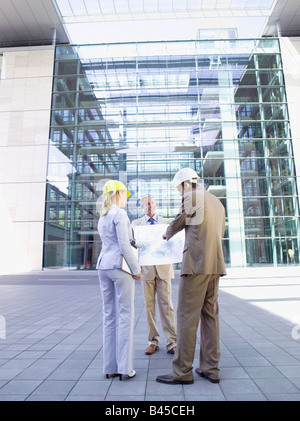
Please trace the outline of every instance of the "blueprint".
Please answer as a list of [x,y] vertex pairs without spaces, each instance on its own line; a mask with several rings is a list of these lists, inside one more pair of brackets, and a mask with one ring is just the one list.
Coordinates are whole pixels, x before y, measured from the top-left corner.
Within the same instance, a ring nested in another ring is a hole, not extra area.
[[140,249],[139,258],[139,264],[142,266],[160,265],[178,263],[182,261],[182,256],[185,238],[185,233],[183,229],[169,240],[163,240],[162,235],[165,233],[168,226],[167,224],[157,224],[155,225],[149,225],[135,226],[134,228],[135,240]]

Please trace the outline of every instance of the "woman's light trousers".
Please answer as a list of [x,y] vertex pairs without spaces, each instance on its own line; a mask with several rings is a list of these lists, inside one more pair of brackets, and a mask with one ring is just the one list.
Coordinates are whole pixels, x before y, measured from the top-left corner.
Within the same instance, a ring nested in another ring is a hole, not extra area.
[[104,374],[112,374],[114,373],[127,374],[133,369],[133,359],[134,355],[133,344],[134,320],[134,304],[135,280],[128,274],[120,269],[111,269],[105,270],[99,269],[98,272],[103,304],[103,370]]

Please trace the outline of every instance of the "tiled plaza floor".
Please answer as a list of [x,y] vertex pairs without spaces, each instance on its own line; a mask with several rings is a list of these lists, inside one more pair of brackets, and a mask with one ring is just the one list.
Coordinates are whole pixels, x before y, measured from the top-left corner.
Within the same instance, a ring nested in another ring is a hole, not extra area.
[[[144,355],[147,344],[147,323],[140,282],[136,282],[135,310],[135,367],[137,374],[135,378],[122,382],[117,379],[106,379],[102,372],[102,320],[100,291],[96,271],[46,271],[15,275],[0,275],[0,400],[7,401],[207,401],[300,401],[300,268],[295,266],[272,268],[229,269],[227,276],[221,279],[219,304],[220,308],[221,356],[220,368],[221,384],[213,384],[195,374],[195,382],[191,385],[166,385],[155,382],[157,374],[168,374],[171,370],[172,356],[166,353],[164,336],[161,329],[161,347],[153,356]],[[179,273],[173,282],[173,301],[176,309]],[[199,334],[195,357],[194,368],[198,368]]]

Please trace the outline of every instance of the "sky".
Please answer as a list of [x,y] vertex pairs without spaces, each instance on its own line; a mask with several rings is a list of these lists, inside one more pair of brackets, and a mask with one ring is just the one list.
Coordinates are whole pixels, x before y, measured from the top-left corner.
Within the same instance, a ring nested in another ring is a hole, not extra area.
[[[237,28],[237,38],[252,38],[259,37],[266,21],[266,17],[271,11],[276,2],[272,0],[177,0],[158,0],[119,0],[55,0],[60,10],[65,22],[66,29],[69,34],[71,42],[75,44],[118,42],[156,41],[169,40],[184,40],[197,39],[199,29],[218,28]],[[213,37],[210,32],[208,37],[219,38],[227,38],[224,34],[216,31]],[[143,7],[143,13],[139,13],[139,7]],[[100,13],[99,5],[101,6],[104,12]],[[231,9],[225,10],[229,4]],[[242,5],[248,6],[243,10]],[[204,12],[207,16],[201,17]],[[266,8],[259,9],[262,5]]]
[[239,38],[252,38],[259,37],[261,29],[265,21],[265,17],[253,18],[228,19],[225,26],[225,20],[221,21],[216,19],[213,27],[211,21],[209,26],[206,22],[201,22],[197,20],[187,19],[143,20],[134,22],[130,21],[110,22],[106,22],[72,23],[67,25],[67,30],[70,36],[72,43],[76,44],[95,43],[118,42],[154,41],[171,40],[185,40],[197,38],[198,29],[220,28],[222,23],[225,28],[237,28],[237,34]]

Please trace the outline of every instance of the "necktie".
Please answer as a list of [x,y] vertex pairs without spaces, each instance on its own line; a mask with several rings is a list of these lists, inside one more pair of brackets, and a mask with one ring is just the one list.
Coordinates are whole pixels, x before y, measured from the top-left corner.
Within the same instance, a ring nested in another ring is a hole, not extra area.
[[151,225],[154,224],[155,224],[155,220],[151,217],[149,219]]

